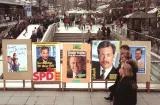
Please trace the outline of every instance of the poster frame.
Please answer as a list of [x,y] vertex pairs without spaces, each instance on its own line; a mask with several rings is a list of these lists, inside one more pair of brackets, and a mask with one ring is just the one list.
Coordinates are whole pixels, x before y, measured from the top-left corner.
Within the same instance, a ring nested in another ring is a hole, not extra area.
[[27,49],[27,70],[24,72],[8,72],[8,63],[6,59],[7,57],[7,53],[3,53],[3,60],[4,58],[3,67],[4,67],[3,71],[4,75],[3,74],[4,80],[32,80],[32,74],[33,76],[32,70],[32,66],[31,51],[32,53],[31,44],[31,40],[29,39],[25,40],[27,39],[18,39],[20,40],[12,39],[9,40],[5,39],[7,40],[2,40],[2,48],[3,52],[7,52],[7,45],[10,45],[15,44],[19,45],[23,44],[26,45]]
[[141,47],[145,47],[146,51],[145,50],[146,56],[145,62],[146,60],[145,64],[146,62],[145,67],[146,65],[145,69],[146,67],[145,73],[137,73],[137,82],[142,83],[146,82],[150,82],[151,80],[151,76],[150,78],[151,74],[151,42],[149,41],[122,41],[122,44],[120,45],[125,45],[125,44],[132,47],[132,46],[136,47],[134,46]]

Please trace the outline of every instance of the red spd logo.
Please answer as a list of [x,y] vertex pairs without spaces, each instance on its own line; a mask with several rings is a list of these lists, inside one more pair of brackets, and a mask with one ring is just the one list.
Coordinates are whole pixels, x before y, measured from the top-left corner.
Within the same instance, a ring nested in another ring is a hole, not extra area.
[[42,80],[55,80],[55,72],[35,72],[33,75],[33,80],[37,80],[35,81]]
[[48,71],[46,72],[35,72],[33,75],[33,80],[37,81],[40,80],[60,80],[60,72],[52,72]]

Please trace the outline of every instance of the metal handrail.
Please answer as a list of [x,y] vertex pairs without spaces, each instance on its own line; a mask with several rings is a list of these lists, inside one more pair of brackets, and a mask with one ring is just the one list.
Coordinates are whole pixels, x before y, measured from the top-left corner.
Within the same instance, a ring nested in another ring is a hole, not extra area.
[[58,27],[58,23],[54,23],[50,25],[49,25],[45,33],[44,34],[42,39],[41,42],[51,41],[53,39],[54,35],[56,32]]

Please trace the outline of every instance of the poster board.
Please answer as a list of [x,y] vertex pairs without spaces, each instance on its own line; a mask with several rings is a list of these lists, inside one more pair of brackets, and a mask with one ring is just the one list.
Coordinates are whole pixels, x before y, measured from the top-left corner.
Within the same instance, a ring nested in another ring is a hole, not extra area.
[[[104,41],[100,40],[95,40],[93,41],[92,42],[92,80],[99,80],[103,81],[106,80],[111,81],[115,81],[116,77],[117,77],[117,73],[116,68],[118,67],[119,63],[119,55],[120,45],[120,41],[112,41],[102,40]],[[99,50],[99,55],[98,53]]]
[[90,53],[91,47],[90,49],[90,44],[84,43],[64,43],[63,46],[63,58],[62,71],[63,69],[62,74],[62,78],[63,76],[62,80],[63,82],[78,83],[85,83],[90,82],[90,75],[91,71],[89,70],[91,70],[90,63]]
[[33,43],[32,46],[32,53],[33,69],[33,80],[36,81],[59,81],[61,80],[61,76],[60,59],[60,44],[56,43]]
[[151,42],[149,41],[122,41],[122,45],[126,45],[125,44],[129,46],[130,48],[131,55],[133,60],[137,61],[138,66],[137,81],[138,82],[150,82],[151,74],[151,52],[150,54],[151,50]]
[[31,40],[23,40],[25,39],[16,40],[12,39],[14,40],[2,40],[3,52],[7,52],[5,53],[3,53],[3,58],[4,62],[3,63],[4,73],[3,77],[4,75],[4,80],[32,80],[32,68],[31,51]]

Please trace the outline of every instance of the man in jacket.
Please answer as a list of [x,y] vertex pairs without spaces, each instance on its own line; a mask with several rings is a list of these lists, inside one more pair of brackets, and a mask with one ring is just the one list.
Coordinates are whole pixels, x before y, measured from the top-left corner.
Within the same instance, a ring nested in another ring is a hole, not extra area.
[[86,68],[85,63],[85,57],[81,56],[72,56],[70,57],[69,58],[69,68],[70,68],[67,72],[67,78],[86,78],[86,71],[85,66]]
[[108,41],[102,41],[104,42],[100,42],[100,44],[98,46],[97,50],[98,54],[99,62],[95,61],[92,62],[92,67],[95,71],[96,72],[95,79],[110,80],[114,80],[116,79],[116,75],[117,73],[115,67],[113,65],[113,60],[116,49],[115,45]]

